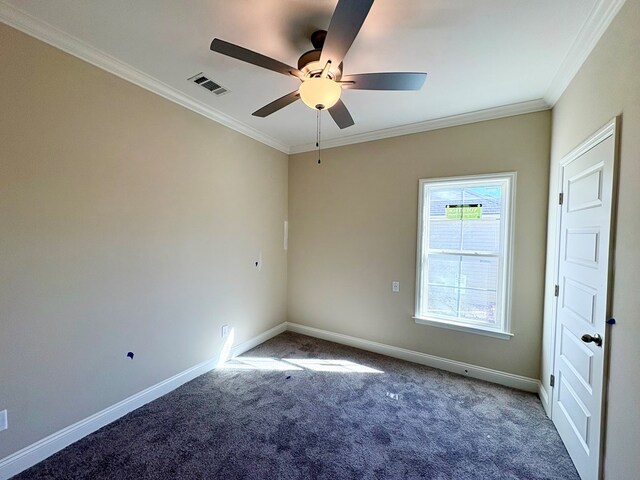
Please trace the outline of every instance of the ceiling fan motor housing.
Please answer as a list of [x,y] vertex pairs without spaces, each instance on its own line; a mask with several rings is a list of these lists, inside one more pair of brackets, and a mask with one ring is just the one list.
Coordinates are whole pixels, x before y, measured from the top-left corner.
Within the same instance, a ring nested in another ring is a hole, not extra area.
[[412,72],[384,72],[360,74],[352,74],[344,77],[346,81],[342,80],[343,66],[342,62],[361,28],[375,0],[339,0],[331,18],[328,30],[317,30],[309,36],[314,49],[303,54],[298,61],[298,69],[274,59],[215,37],[210,46],[211,50],[259,67],[264,68],[291,78],[292,76],[302,81],[298,89],[277,99],[254,112],[253,115],[263,118],[276,112],[299,99],[312,109],[328,109],[331,116],[340,129],[354,125],[353,118],[340,98],[342,89],[412,91],[420,90],[426,78],[426,73]]
[[[320,76],[325,66],[320,63],[320,59],[327,31],[321,30],[314,32],[311,36],[311,41],[315,49],[306,52],[298,59],[298,69],[307,77],[315,77]],[[343,64],[342,62],[338,65],[331,65],[327,75],[331,79],[338,82],[342,76]]]

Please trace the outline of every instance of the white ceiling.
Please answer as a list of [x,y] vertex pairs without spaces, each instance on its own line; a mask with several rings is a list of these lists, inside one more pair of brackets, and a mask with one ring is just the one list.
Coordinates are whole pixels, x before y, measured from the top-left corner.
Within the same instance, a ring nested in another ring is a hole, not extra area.
[[[134,81],[205,114],[286,151],[302,151],[314,144],[316,113],[299,101],[266,118],[252,117],[251,112],[298,87],[300,81],[209,51],[210,41],[216,36],[297,67],[297,58],[312,47],[308,38],[312,31],[327,28],[337,0],[191,0],[187,2],[171,0],[0,0],[1,19],[75,54],[124,76],[135,76]],[[577,42],[589,43],[584,31],[602,29],[599,18],[610,0],[377,0],[343,63],[346,74],[386,71],[426,71],[429,75],[421,92],[344,91],[342,97],[356,123],[341,132],[324,112],[323,137],[330,144],[348,143],[376,132],[401,131],[404,126],[502,106],[545,99],[547,105],[554,103],[554,83],[564,74]],[[201,71],[231,91],[220,98],[185,80]]]

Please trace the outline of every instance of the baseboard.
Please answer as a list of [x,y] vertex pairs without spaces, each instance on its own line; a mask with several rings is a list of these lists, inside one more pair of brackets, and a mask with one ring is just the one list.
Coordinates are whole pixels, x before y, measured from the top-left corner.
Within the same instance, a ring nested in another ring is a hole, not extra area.
[[539,381],[535,379],[452,360],[367,340],[298,324],[287,322],[287,330],[306,335],[346,345],[427,366],[479,379],[513,388],[530,392],[538,392]]
[[[132,411],[166,394],[187,382],[217,367],[218,363],[218,355],[175,375],[82,420],[40,440],[0,460],[0,480],[5,480],[27,469],[66,447]],[[239,355],[286,330],[286,322],[283,323],[259,335],[236,346],[231,349],[232,356]]]
[[282,322],[282,323],[240,344],[232,348],[230,357],[232,358],[242,354],[253,348],[278,335],[286,331],[287,327],[287,322]]
[[550,407],[549,395],[547,391],[543,385],[539,380],[538,385],[538,394],[539,398],[548,417],[550,417],[551,416]]
[[[217,356],[177,374],[87,418],[63,429],[5,458],[0,461],[0,480],[5,480],[36,464],[62,449],[130,412],[166,394],[185,383],[215,368],[219,362]],[[286,330],[346,345],[439,369],[468,376],[522,390],[538,393],[545,409],[548,413],[548,395],[538,380],[452,360],[328,331],[289,322],[284,322],[267,331],[231,348],[231,357],[238,356]]]

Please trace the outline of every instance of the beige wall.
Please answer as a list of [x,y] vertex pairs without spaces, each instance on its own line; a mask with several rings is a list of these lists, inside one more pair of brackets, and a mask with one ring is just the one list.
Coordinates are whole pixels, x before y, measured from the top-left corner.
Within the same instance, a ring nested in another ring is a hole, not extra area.
[[[640,379],[634,370],[640,363],[639,301],[635,279],[640,268],[640,217],[636,212],[640,194],[640,54],[640,0],[629,0],[552,112],[537,113],[327,150],[319,166],[314,152],[287,156],[0,24],[0,329],[0,409],[8,408],[10,429],[0,433],[0,458],[178,372],[216,355],[221,348],[220,326],[227,323],[234,327],[237,344],[285,320],[288,283],[288,320],[299,323],[534,378],[549,378],[550,304],[545,304],[545,332],[540,346],[548,183],[550,179],[549,240],[554,238],[557,165],[561,157],[614,116],[623,115],[613,314],[620,322],[611,332],[611,362],[605,468],[607,478],[632,478],[640,469],[637,447],[640,443]],[[420,325],[413,323],[418,178],[518,170],[513,311],[514,338],[508,341]],[[289,271],[282,245],[282,223],[287,217],[287,188],[290,226]],[[261,272],[252,264],[261,251],[264,262]],[[391,280],[401,281],[401,293],[391,293]],[[124,356],[130,349],[137,354],[133,362]],[[543,349],[542,371],[536,367]],[[548,274],[547,289],[555,282]]]
[[[225,322],[234,327],[237,344],[286,320],[286,253],[283,249],[282,228],[287,215],[287,156],[27,36],[0,24],[0,410],[8,408],[10,429],[0,433],[0,458],[217,354],[221,346],[220,329]],[[260,273],[252,265],[261,250],[264,263]],[[129,349],[136,354],[133,361],[125,357]]]
[[[640,363],[640,296],[638,292],[640,265],[640,216],[637,211],[640,198],[640,31],[640,0],[628,0],[553,110],[549,222],[548,240],[552,246],[555,236],[558,165],[563,156],[618,114],[622,114],[621,148],[617,221],[613,302],[613,315],[619,323],[610,330],[610,375],[608,383],[609,394],[605,451],[605,479],[626,479],[637,478],[640,471],[639,447],[640,443],[640,377],[637,370]],[[542,369],[543,379],[552,372],[550,363],[552,319],[551,302],[546,302],[545,310],[544,352]],[[553,252],[550,248],[547,263],[549,267],[546,283],[549,292],[553,287]]]
[[[289,162],[289,224],[288,317],[289,321],[538,379],[540,351],[550,137],[550,111],[542,112],[332,149],[322,153],[322,165],[317,165],[317,153],[292,155]],[[513,298],[513,339],[505,340],[417,324],[413,321],[418,193],[418,179],[505,171],[518,171],[517,185]],[[401,292],[396,294],[390,291],[393,279],[401,282]]]

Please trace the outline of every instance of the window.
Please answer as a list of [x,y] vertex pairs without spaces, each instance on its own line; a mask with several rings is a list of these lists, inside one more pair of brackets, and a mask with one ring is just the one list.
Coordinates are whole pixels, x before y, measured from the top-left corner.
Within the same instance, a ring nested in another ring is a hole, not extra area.
[[422,179],[419,184],[419,215],[415,322],[503,338],[510,338],[510,282],[515,180],[516,173],[505,173],[442,179]]

